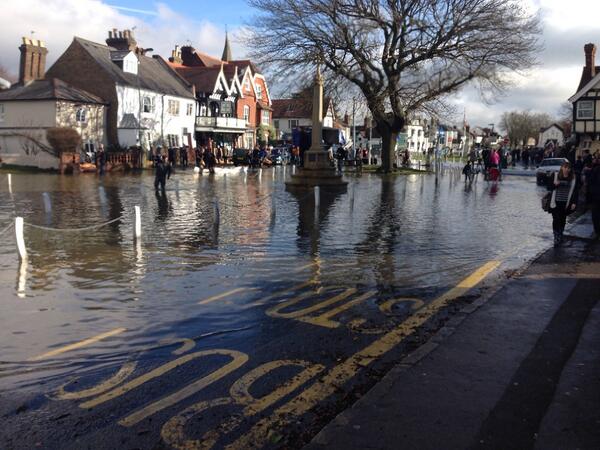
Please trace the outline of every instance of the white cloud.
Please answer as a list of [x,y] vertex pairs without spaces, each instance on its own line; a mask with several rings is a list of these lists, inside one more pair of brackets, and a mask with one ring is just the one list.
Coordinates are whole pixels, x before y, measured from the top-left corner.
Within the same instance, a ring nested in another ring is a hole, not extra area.
[[456,104],[467,107],[467,115],[470,122],[476,124],[498,123],[502,112],[517,109],[528,109],[556,115],[561,104],[574,94],[578,86],[584,61],[583,45],[589,42],[600,44],[600,30],[597,25],[597,19],[600,15],[600,3],[589,0],[525,0],[529,7],[540,10],[543,26],[543,35],[544,49],[540,56],[540,66],[533,70],[525,77],[518,79],[514,87],[508,90],[504,96],[491,106],[483,104],[474,89],[466,89],[457,99]]
[[[22,36],[29,36],[33,29],[35,38],[45,41],[49,51],[47,68],[62,54],[76,35],[97,42],[104,42],[110,29],[116,28],[120,30],[135,28],[135,35],[139,45],[146,48],[152,47],[155,53],[168,58],[175,44],[184,44],[190,41],[196,49],[220,57],[223,47],[225,31],[209,21],[193,21],[171,9],[167,5],[160,3],[154,5],[154,9],[145,12],[142,17],[122,8],[109,5],[100,0],[2,0],[2,20],[0,24],[0,64],[16,75],[18,74],[19,50]],[[241,56],[240,52],[234,47],[234,56]]]

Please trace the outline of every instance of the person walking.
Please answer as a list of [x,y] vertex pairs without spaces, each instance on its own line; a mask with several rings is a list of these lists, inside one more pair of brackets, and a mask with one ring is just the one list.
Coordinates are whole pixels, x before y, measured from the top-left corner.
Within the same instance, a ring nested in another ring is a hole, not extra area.
[[162,192],[166,191],[165,190],[166,184],[166,180],[170,179],[171,171],[171,165],[166,161],[164,155],[158,159],[155,170],[155,179],[154,184],[156,192],[158,192],[160,186]]
[[578,197],[577,181],[573,171],[569,162],[564,162],[561,166],[560,170],[551,177],[549,188],[552,192],[550,203],[550,208],[553,218],[554,247],[558,247],[562,243],[564,230],[567,216],[572,213],[576,209]]
[[187,168],[188,166],[188,150],[186,146],[182,146],[180,149],[180,164],[182,168]]
[[337,168],[340,173],[342,172],[343,168],[343,163],[346,157],[345,151],[343,147],[339,146],[336,151],[336,155],[335,155],[337,162]]
[[591,204],[592,218],[594,230],[593,239],[600,239],[600,159],[594,159],[591,171],[586,178],[588,188],[589,202]]

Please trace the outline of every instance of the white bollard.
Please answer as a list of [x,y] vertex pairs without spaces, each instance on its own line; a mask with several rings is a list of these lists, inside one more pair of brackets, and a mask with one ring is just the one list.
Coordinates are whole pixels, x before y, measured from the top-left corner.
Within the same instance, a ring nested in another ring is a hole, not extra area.
[[28,264],[27,259],[21,259],[19,265],[19,274],[17,290],[17,296],[20,298],[26,298],[26,294],[27,274]]
[[46,192],[45,192],[41,195],[43,196],[44,208],[46,213],[50,213],[52,209],[51,200],[49,194]]
[[314,189],[314,196],[315,206],[318,207],[320,203],[320,190],[319,186],[315,186]]
[[17,244],[19,255],[22,260],[27,259],[27,253],[24,240],[24,222],[22,217],[16,217],[15,222],[15,228]]
[[7,177],[8,179],[8,189],[10,194],[12,194],[12,175],[10,174],[9,173]]
[[142,233],[141,228],[141,211],[139,206],[134,206],[135,212],[135,222],[134,235],[136,239],[140,238]]
[[259,170],[258,178],[259,182],[261,181],[263,169],[261,167]]

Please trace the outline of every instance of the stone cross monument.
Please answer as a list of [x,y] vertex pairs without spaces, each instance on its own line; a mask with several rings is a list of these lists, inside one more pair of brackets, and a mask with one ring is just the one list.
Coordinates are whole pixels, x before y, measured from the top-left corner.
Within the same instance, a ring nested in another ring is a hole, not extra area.
[[335,169],[330,162],[328,153],[323,147],[322,142],[323,120],[323,79],[319,65],[317,69],[313,91],[312,128],[312,133],[311,148],[304,153],[304,159],[303,168],[297,171],[285,185],[289,188],[312,187],[321,185],[345,187],[348,183],[343,180],[341,174],[336,173]]

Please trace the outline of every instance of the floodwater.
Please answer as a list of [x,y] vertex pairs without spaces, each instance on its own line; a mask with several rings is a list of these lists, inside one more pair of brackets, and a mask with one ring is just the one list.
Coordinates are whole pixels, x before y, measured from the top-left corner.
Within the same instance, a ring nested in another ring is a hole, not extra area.
[[[177,171],[168,182],[166,194],[155,195],[152,174],[56,176],[12,174],[12,193],[8,189],[6,173],[0,173],[0,232],[18,216],[24,217],[27,263],[19,263],[13,228],[0,237],[0,392],[38,391],[42,382],[51,390],[64,381],[64,377],[117,368],[133,354],[189,337],[204,348],[235,348],[252,355],[272,334],[283,339],[288,332],[292,345],[310,337],[290,322],[298,316],[265,312],[265,308],[290,297],[270,298],[274,292],[302,289],[297,285],[311,280],[334,294],[352,286],[359,292],[374,292],[372,298],[344,311],[340,320],[356,325],[366,321],[385,328],[385,320],[375,317],[378,305],[385,298],[419,298],[425,303],[488,261],[500,260],[504,270],[515,268],[549,245],[550,217],[539,208],[543,191],[536,187],[534,178],[507,176],[497,185],[480,180],[467,187],[458,169],[447,169],[438,174],[385,177],[348,174],[348,190],[338,194],[322,189],[317,205],[313,191],[294,195],[285,190],[284,180],[291,172],[290,166],[256,171],[225,169],[213,176]],[[46,358],[38,356],[81,340],[117,329],[126,329],[110,337]],[[305,349],[296,350],[295,356],[313,360],[319,349],[319,338]],[[134,208],[137,204],[142,210],[142,238],[134,240]],[[97,229],[69,230],[99,225],[123,215],[123,219]],[[260,359],[267,359],[274,347],[264,346]],[[345,354],[341,346],[331,361]],[[269,328],[271,323],[281,324],[281,328]],[[26,224],[50,228],[40,230]],[[303,322],[302,327],[317,327]]]

